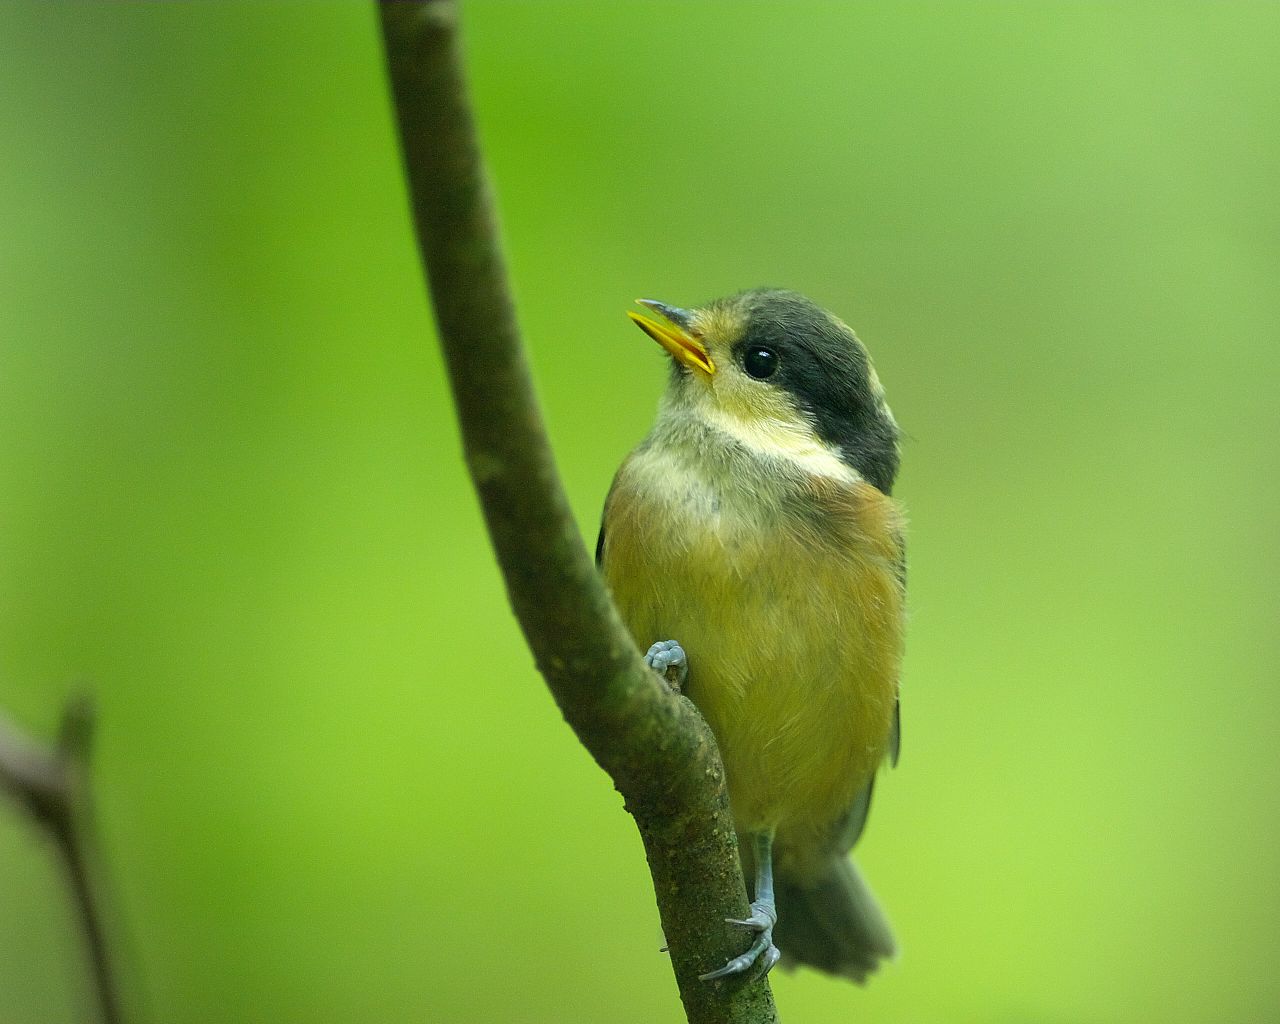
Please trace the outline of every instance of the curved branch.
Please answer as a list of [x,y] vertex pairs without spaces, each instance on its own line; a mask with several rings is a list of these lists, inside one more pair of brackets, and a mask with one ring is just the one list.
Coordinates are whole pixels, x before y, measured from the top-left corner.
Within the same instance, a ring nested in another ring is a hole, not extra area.
[[521,346],[486,179],[463,77],[455,3],[445,0],[380,4],[382,28],[415,226],[462,431],[466,458],[513,607],[535,659],[567,722],[621,791],[642,835],[680,994],[690,1022],[760,1022],[776,1020],[771,991],[764,980],[703,983],[696,976],[741,952],[742,933],[725,925],[724,918],[745,916],[747,901],[718,750],[708,728],[690,702],[674,695],[646,666],[621,622],[588,554],[560,484]]
[[8,791],[51,840],[63,864],[88,953],[102,1024],[120,1024],[123,1018],[99,905],[95,899],[87,821],[82,803],[82,778],[92,727],[91,707],[84,700],[71,701],[65,709],[58,743],[54,747],[31,738],[4,714],[0,712],[0,789]]

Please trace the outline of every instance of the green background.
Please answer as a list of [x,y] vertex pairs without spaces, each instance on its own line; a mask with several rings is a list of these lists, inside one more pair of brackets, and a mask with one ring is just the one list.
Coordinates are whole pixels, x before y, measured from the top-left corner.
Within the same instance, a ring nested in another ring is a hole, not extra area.
[[[473,2],[465,10],[471,74],[528,343],[565,482],[588,539],[615,466],[648,427],[664,377],[663,355],[622,316],[636,295],[687,304],[766,282],[801,289],[854,324],[870,347],[908,439],[899,493],[911,514],[911,609],[902,766],[883,781],[859,858],[896,924],[904,954],[863,990],[807,972],[776,979],[780,1010],[791,1022],[1266,1022],[1280,1012],[1275,915],[1280,893],[1277,455],[1280,432],[1280,8],[1273,4],[594,4]],[[463,469],[406,213],[370,7],[313,5],[8,5],[0,21],[0,704],[34,731],[51,732],[64,695],[87,685],[100,705],[95,787],[129,999],[144,1021],[643,1021],[680,1019],[640,845],[617,796],[559,718],[510,617]],[[75,928],[47,848],[9,804],[0,807],[0,1024],[80,1020],[88,994]]]

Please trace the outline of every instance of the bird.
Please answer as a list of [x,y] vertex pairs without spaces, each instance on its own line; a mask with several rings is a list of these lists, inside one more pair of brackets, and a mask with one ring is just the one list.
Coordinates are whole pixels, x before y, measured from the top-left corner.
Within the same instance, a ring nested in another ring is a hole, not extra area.
[[754,879],[750,916],[728,922],[746,929],[751,944],[743,954],[700,976],[706,981],[804,964],[859,983],[897,952],[893,933],[875,897],[848,855],[867,823],[876,773],[884,762],[896,765],[900,746],[899,680],[904,647],[906,574],[904,513],[891,495],[900,460],[899,429],[866,348],[848,325],[796,291],[758,287],[692,309],[637,299],[654,317],[629,310],[630,319],[670,355],[670,377],[652,429],[618,469],[606,499],[595,559],[623,620],[651,668],[680,688],[704,716],[720,749],[745,878]]

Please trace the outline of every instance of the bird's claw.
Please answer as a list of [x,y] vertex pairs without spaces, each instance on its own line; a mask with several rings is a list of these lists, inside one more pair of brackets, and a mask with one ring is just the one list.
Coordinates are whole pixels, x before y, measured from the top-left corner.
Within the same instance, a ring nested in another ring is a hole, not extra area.
[[644,656],[645,663],[666,680],[678,694],[687,677],[688,671],[688,663],[686,653],[676,640],[664,640],[653,644]]
[[768,904],[761,902],[753,902],[751,906],[752,913],[750,917],[743,919],[726,918],[726,923],[750,929],[757,932],[770,932],[776,924],[776,912]]
[[746,928],[758,933],[752,944],[745,953],[727,962],[723,967],[699,976],[699,980],[708,981],[746,972],[756,964],[762,965],[759,977],[764,977],[779,961],[781,953],[772,940],[772,931],[776,921],[776,912],[771,905],[760,902],[752,902],[752,915],[745,919],[726,919],[727,923]]

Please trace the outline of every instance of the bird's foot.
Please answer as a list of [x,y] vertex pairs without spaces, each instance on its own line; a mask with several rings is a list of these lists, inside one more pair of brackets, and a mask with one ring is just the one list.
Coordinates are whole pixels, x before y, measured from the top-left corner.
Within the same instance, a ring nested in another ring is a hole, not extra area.
[[653,644],[645,655],[644,660],[648,666],[664,678],[676,693],[680,693],[688,673],[687,655],[676,640],[664,640]]
[[757,964],[762,964],[761,977],[767,975],[780,959],[781,953],[772,941],[772,932],[777,920],[776,910],[773,901],[754,901],[751,905],[751,917],[744,919],[726,919],[728,923],[749,929],[757,933],[754,941],[745,953],[731,960],[721,968],[698,976],[703,981],[708,981],[746,972]]

